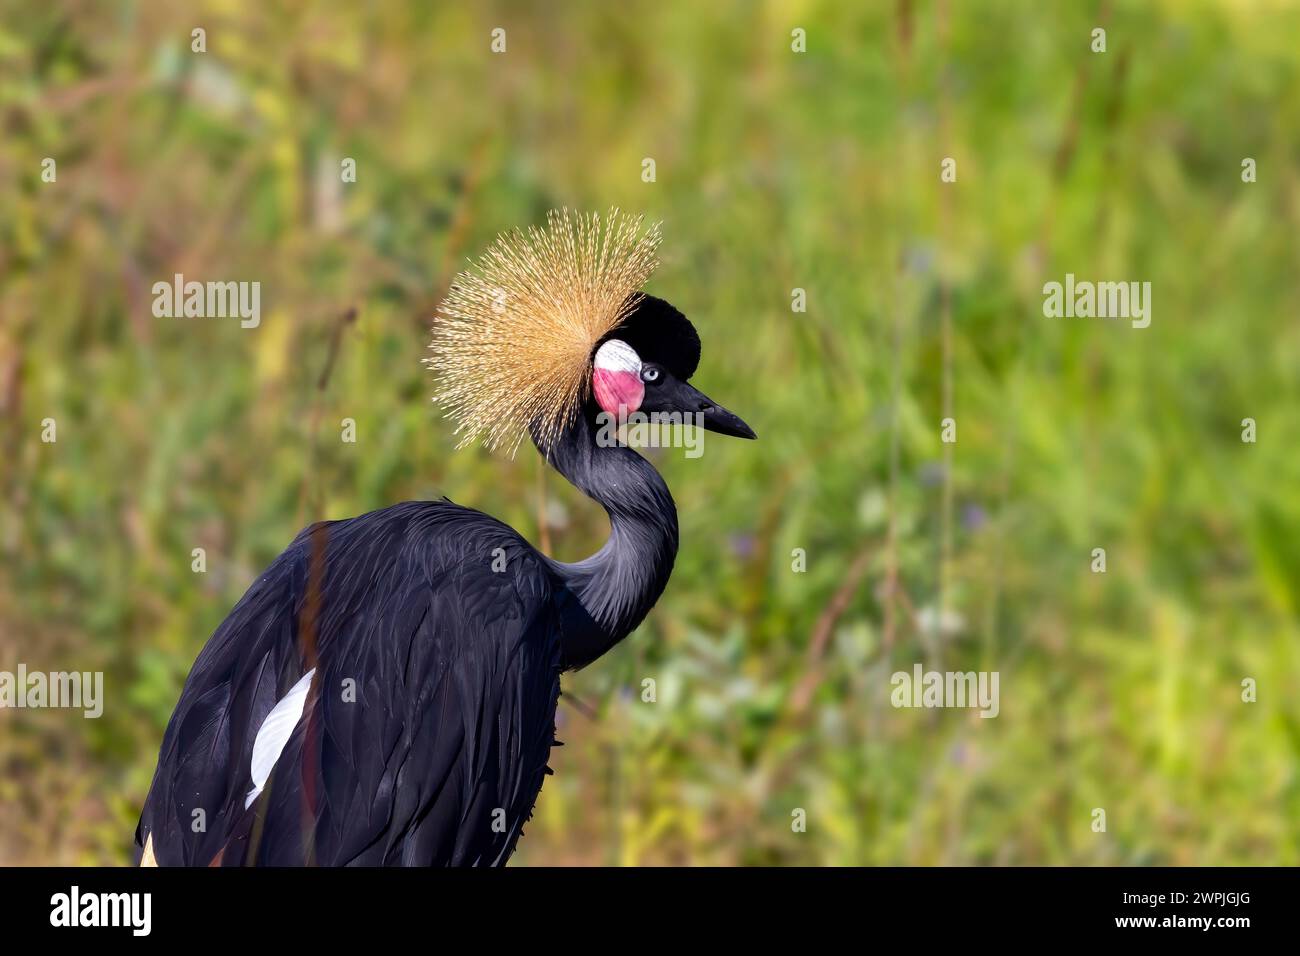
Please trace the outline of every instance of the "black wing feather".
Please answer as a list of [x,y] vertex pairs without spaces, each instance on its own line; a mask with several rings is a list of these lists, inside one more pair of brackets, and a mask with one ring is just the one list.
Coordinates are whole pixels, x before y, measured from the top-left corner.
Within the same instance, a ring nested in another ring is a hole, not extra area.
[[[560,641],[555,582],[544,560],[509,527],[483,514],[442,501],[406,503],[345,521],[321,523],[305,530],[249,589],[199,654],[164,736],[155,777],[137,831],[137,844],[151,837],[160,865],[491,865],[505,863],[533,806],[547,770],[559,689]],[[314,665],[317,670],[303,715],[259,797],[246,811],[253,739],[276,702]],[[492,570],[496,548],[505,549],[506,570]]]

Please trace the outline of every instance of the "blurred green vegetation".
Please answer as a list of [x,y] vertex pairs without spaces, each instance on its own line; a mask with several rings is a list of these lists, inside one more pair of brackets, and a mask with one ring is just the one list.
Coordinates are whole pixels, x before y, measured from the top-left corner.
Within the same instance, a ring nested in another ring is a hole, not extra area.
[[[697,384],[756,426],[757,444],[709,438],[703,458],[657,457],[680,505],[683,546],[669,590],[643,627],[607,658],[567,680],[555,765],[515,861],[520,864],[1300,864],[1300,607],[1297,225],[1300,221],[1300,9],[1288,2],[995,3],[433,4],[17,3],[0,22],[0,668],[105,670],[108,701],[99,721],[59,712],[0,711],[0,863],[123,863],[169,713],[196,652],[261,568],[308,522],[441,494],[499,516],[569,561],[596,549],[607,531],[603,514],[522,450],[515,460],[454,448],[422,364],[431,314],[455,269],[504,229],[539,221],[549,207],[625,208],[664,222],[664,263],[649,286],[693,317],[705,343]],[[890,708],[889,674],[919,661],[932,668],[1000,671],[1001,715]],[[1043,318],[1042,285],[1065,276],[1153,283],[1153,324]],[[262,323],[152,317],[152,282],[186,278],[262,282]],[[942,445],[938,423],[951,410],[959,441]],[[940,183],[942,157],[957,158],[958,182]],[[357,444],[338,441],[342,418],[357,420]],[[1094,547],[1107,549],[1108,573],[1089,572]],[[342,158],[357,160],[357,182],[339,182]],[[1258,161],[1258,183],[1241,182],[1242,158]],[[1258,443],[1239,440],[1244,417],[1258,421]],[[1088,49],[1097,25],[1109,31],[1105,54]],[[190,571],[193,548],[207,549],[207,574]],[[1258,703],[1240,701],[1244,677],[1258,681]],[[490,52],[492,28],[506,28],[507,52]],[[193,28],[207,30],[207,53],[190,52]],[[57,159],[57,182],[41,182],[42,158]],[[57,444],[40,442],[44,418],[57,420]],[[791,52],[792,29],[807,30],[807,53]],[[807,313],[791,312],[793,288],[807,290]],[[1092,808],[1107,810],[1107,833],[1092,832]],[[641,702],[643,679],[657,680],[657,703]],[[656,159],[656,182],[641,181],[642,158]],[[793,809],[807,810],[807,833],[792,832]]]

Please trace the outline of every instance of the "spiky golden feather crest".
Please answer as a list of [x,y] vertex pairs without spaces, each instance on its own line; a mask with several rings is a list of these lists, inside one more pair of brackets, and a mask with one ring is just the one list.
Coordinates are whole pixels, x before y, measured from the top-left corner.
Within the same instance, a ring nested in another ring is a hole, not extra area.
[[481,437],[488,448],[506,447],[512,455],[531,424],[544,450],[552,445],[590,389],[590,361],[595,344],[626,318],[638,301],[641,288],[656,267],[660,235],[657,223],[642,231],[642,219],[611,209],[607,215],[570,213],[567,209],[549,211],[545,227],[501,234],[482,256],[456,277],[438,311],[428,363],[439,376],[435,399],[455,422],[461,448]]

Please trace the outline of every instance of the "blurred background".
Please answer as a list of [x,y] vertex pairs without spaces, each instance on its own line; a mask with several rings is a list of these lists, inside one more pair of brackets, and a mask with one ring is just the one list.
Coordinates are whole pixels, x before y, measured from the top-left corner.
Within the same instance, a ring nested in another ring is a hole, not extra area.
[[[441,494],[501,517],[566,561],[594,552],[608,531],[603,513],[522,449],[516,458],[454,450],[423,365],[431,317],[454,272],[503,230],[542,221],[547,208],[624,208],[664,223],[663,264],[648,286],[693,318],[705,343],[697,384],[755,425],[757,444],[710,438],[698,460],[669,449],[654,456],[679,501],[683,545],[669,590],[641,629],[600,662],[566,679],[554,765],[514,864],[1300,864],[1300,548],[1299,271],[1300,11],[1293,2],[842,2],[353,4],[6,2],[0,31],[0,669],[103,670],[107,702],[98,721],[67,711],[0,710],[0,864],[124,864],[166,721],[197,651],[254,578],[306,523]],[[925,668],[1000,672],[1000,715],[890,707],[891,672]],[[1043,285],[1065,277],[1152,282],[1152,323],[1043,317]],[[261,282],[261,321],[154,318],[151,285],[173,277]],[[957,420],[957,443],[940,442],[940,419]],[[956,158],[957,182],[940,182],[942,158]],[[356,444],[340,441],[341,419],[356,420]],[[1241,701],[1243,678],[1258,681],[1258,702]],[[1092,573],[1093,548],[1106,548],[1107,573]],[[41,442],[44,418],[57,421],[57,443]],[[1258,442],[1240,440],[1245,417],[1257,421]]]

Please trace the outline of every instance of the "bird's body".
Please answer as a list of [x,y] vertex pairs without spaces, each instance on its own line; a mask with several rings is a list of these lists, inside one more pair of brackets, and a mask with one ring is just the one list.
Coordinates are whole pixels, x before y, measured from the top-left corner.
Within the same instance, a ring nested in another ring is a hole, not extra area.
[[[561,670],[585,665],[635,627],[661,593],[677,546],[676,516],[665,486],[628,480],[606,505],[613,528],[609,544],[587,561],[566,565],[543,556],[510,527],[486,514],[445,501],[408,502],[346,520],[319,523],[303,531],[246,592],[198,657],[165,734],[153,788],[142,815],[139,844],[148,836],[160,865],[473,865],[502,863],[512,851],[547,774]],[[254,739],[276,702],[311,667],[316,668],[315,695],[289,739],[262,794],[245,809]],[[581,450],[592,431],[578,424],[560,445],[554,459],[581,488],[614,471],[654,471],[630,449]],[[203,828],[194,829],[195,810],[202,810]],[[654,575],[637,575],[638,566],[659,569]]]
[[[197,659],[164,738],[159,769],[141,821],[161,865],[247,864],[418,865],[495,863],[508,856],[540,788],[552,742],[560,669],[555,583],[549,570],[512,530],[487,516],[446,502],[408,502],[348,520],[322,523],[304,531],[246,593]],[[317,668],[316,700],[293,732],[261,797],[245,810],[254,737],[272,708],[310,665]],[[515,551],[515,574],[492,574],[481,548]],[[314,644],[315,661],[303,660],[303,643]],[[193,829],[195,809],[203,811],[203,829]]]
[[[613,217],[602,247],[596,219],[575,229],[566,218],[513,252],[525,264],[500,280],[519,283],[525,314],[503,318],[491,300],[461,293],[458,329],[446,335],[443,351],[457,375],[454,401],[471,427],[499,439],[512,424],[526,429],[548,462],[610,515],[611,537],[596,554],[572,565],[550,559],[503,522],[448,501],[408,502],[346,520],[321,522],[305,529],[252,585],[197,657],[167,728],[135,838],[142,858],[163,865],[500,865],[511,855],[548,772],[561,672],[593,662],[637,627],[666,587],[678,547],[677,511],[663,479],[645,459],[621,443],[602,440],[601,416],[640,409],[695,415],[702,428],[752,438],[749,427],[686,384],[699,359],[699,340],[687,319],[662,300],[632,295],[646,272],[647,242]],[[528,364],[515,359],[504,379],[489,362],[518,327],[554,384],[525,382]],[[486,382],[492,389],[520,391],[499,408],[469,386]],[[574,300],[566,325],[550,329],[537,310],[564,310],[570,293]]]

